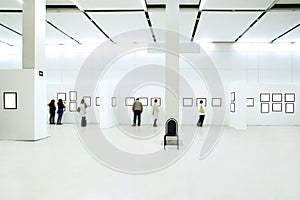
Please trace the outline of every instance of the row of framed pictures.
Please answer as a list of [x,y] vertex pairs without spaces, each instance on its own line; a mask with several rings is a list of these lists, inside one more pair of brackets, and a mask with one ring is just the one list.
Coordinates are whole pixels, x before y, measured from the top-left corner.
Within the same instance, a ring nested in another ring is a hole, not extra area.
[[[269,93],[260,93],[260,102],[270,102],[271,100],[271,95],[272,97],[272,102],[283,102],[283,93],[272,93],[272,95]],[[285,93],[284,96],[284,102],[295,102],[295,93]]]
[[[294,113],[294,103],[272,103],[271,106],[272,104],[271,108],[272,106],[272,112],[283,112],[283,105],[285,105],[285,113]],[[261,113],[269,113],[270,111],[270,103],[261,103]]]

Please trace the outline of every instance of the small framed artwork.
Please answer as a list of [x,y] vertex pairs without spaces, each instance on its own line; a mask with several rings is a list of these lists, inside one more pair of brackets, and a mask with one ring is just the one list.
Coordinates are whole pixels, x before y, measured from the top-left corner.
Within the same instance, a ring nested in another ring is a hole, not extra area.
[[272,103],[272,111],[275,112],[282,112],[282,103]]
[[260,96],[260,102],[270,102],[270,94],[268,93],[261,93]]
[[125,100],[125,105],[128,106],[132,106],[135,100],[135,97],[126,97]]
[[69,91],[69,100],[72,101],[77,101],[77,91]]
[[285,106],[285,113],[294,113],[294,103],[286,103]]
[[139,101],[141,102],[143,106],[148,106],[148,98],[146,97],[139,97]]
[[69,111],[72,112],[76,112],[77,110],[77,102],[69,102]]
[[230,103],[230,112],[233,112],[234,114],[235,110],[235,103]]
[[84,101],[88,107],[91,107],[91,97],[89,96],[85,96],[83,97]]
[[254,98],[247,98],[247,107],[254,107]]
[[95,100],[95,104],[96,106],[100,106],[100,97],[96,97]]
[[221,107],[222,105],[222,99],[220,98],[212,98],[212,104],[211,102],[212,107]]
[[282,102],[282,94],[280,93],[273,93],[272,96],[272,101],[275,102]]
[[196,106],[198,107],[200,104],[201,99],[202,100],[205,107],[207,106],[207,98],[196,98]]
[[261,103],[261,113],[269,113],[269,103]]
[[157,105],[160,106],[161,106],[161,98],[157,97],[152,97],[151,100],[151,106],[155,105],[154,104],[155,98],[157,101]]
[[192,107],[193,105],[193,98],[183,98],[183,107]]
[[231,102],[235,102],[235,92],[231,92]]
[[3,101],[4,109],[17,109],[17,92],[3,92]]
[[116,97],[112,97],[111,99],[111,103],[112,107],[116,107],[117,105],[117,101]]
[[285,93],[285,102],[295,102],[295,94],[293,93]]
[[62,101],[66,101],[66,93],[57,93],[57,100],[62,99]]

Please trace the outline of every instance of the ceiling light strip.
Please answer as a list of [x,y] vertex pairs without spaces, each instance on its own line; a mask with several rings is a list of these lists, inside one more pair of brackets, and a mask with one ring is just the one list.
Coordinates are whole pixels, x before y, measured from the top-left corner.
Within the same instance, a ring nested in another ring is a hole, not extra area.
[[54,28],[56,29],[63,34],[77,43],[81,45],[81,43],[77,40],[72,37],[63,31],[53,24],[47,20],[45,21]]
[[5,44],[9,46],[14,46],[12,44],[5,42],[1,40],[0,39],[0,43],[1,43]]
[[193,31],[191,38],[191,42],[193,42],[197,29],[199,21],[200,21],[201,13],[203,12],[199,11],[198,12],[197,17],[195,23]]
[[104,12],[102,13],[109,12],[144,12],[144,10],[140,9],[103,9],[105,10],[101,9],[103,10],[95,9],[97,10],[85,10],[85,12],[97,12],[101,13]]
[[92,18],[84,11],[82,13],[86,16],[93,25],[103,34],[104,34],[107,39],[109,39],[112,43],[116,43],[104,32]]
[[279,36],[272,40],[270,43],[273,43],[274,42],[283,36],[294,30],[300,26],[300,24],[297,24],[297,25],[293,27]]
[[20,36],[22,36],[22,34],[7,26],[1,23],[0,22],[0,26],[1,26],[19,35]]

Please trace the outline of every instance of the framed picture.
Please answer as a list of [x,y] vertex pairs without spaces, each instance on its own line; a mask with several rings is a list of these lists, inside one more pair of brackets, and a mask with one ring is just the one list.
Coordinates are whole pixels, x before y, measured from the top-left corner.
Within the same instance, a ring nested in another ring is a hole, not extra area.
[[3,92],[3,104],[4,109],[17,109],[17,92]]
[[280,93],[273,93],[272,96],[272,101],[275,102],[282,102],[282,94]]
[[111,99],[111,103],[112,107],[116,107],[117,105],[117,101],[116,97],[112,97]]
[[247,98],[247,107],[254,107],[254,98]]
[[270,102],[270,94],[268,93],[261,93],[260,96],[260,102]]
[[83,97],[84,101],[88,107],[91,107],[91,97],[89,96],[85,96]]
[[295,102],[295,94],[293,93],[285,93],[285,102]]
[[294,103],[286,103],[285,106],[285,113],[294,113]]
[[77,110],[77,102],[69,102],[69,111],[72,112],[76,112]]
[[233,112],[234,114],[235,110],[235,103],[230,103],[230,112]]
[[220,98],[212,98],[212,104],[211,102],[212,107],[221,107],[222,105],[222,99]]
[[77,91],[69,91],[69,100],[72,101],[77,101]]
[[282,103],[272,103],[272,111],[275,112],[282,112]]
[[207,106],[207,98],[196,98],[196,106],[199,107],[200,103],[201,99],[202,100],[205,107]]
[[193,98],[183,98],[183,107],[192,107],[193,105]]
[[125,100],[125,106],[132,106],[135,100],[135,97],[126,97]]
[[96,106],[100,106],[100,97],[96,97],[95,100],[95,104]]
[[62,101],[66,101],[66,93],[57,93],[57,100],[62,99]]
[[154,104],[155,99],[157,99],[157,105],[160,106],[161,106],[161,98],[157,97],[152,97],[151,100],[151,106],[155,105]]
[[231,92],[231,102],[235,102],[235,92]]
[[269,113],[269,103],[261,103],[261,113]]
[[139,97],[139,101],[141,102],[143,106],[148,106],[148,98],[146,97]]

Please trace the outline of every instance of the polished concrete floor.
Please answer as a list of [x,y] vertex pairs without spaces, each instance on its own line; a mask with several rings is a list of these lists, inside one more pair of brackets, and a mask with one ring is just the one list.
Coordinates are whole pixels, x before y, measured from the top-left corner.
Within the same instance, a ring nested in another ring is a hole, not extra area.
[[[0,200],[121,200],[167,200],[171,199],[180,200],[293,200],[300,200],[300,126],[249,126],[247,130],[236,130],[227,126],[223,127],[221,138],[209,156],[202,160],[199,159],[201,147],[209,131],[209,126],[196,129],[192,127],[181,127],[181,137],[180,150],[184,149],[188,139],[194,141],[191,145],[177,161],[166,167],[151,173],[135,174],[120,172],[109,167],[97,160],[82,143],[80,135],[97,129],[97,125],[89,125],[83,130],[74,125],[66,124],[60,126],[48,126],[51,137],[36,142],[10,141],[4,140],[0,141]],[[139,153],[145,155],[162,149],[162,136],[164,132],[162,127],[154,128],[150,126],[134,127],[120,126],[115,128],[102,129],[102,133],[113,144],[124,151],[132,153]],[[176,152],[176,147],[167,146],[166,154]]]

